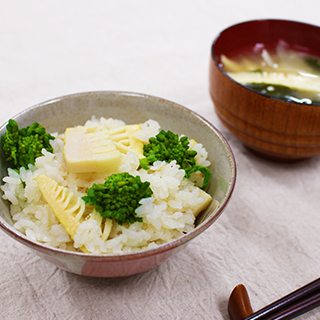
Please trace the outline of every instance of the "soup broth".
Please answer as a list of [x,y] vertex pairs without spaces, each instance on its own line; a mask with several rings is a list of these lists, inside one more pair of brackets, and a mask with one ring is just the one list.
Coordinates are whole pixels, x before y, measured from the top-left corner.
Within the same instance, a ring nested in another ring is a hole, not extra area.
[[285,43],[279,43],[274,52],[267,51],[262,44],[256,44],[259,49],[247,54],[243,54],[231,59],[222,54],[221,59],[221,67],[228,75],[236,81],[262,94],[283,100],[292,102],[310,104],[316,104],[320,103],[320,59],[310,55],[290,49]]

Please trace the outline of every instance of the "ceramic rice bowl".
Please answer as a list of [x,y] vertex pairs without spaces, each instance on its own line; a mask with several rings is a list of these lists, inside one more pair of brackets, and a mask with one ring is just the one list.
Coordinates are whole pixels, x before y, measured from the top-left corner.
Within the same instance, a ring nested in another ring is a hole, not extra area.
[[[38,122],[47,129],[47,132],[63,132],[68,127],[83,124],[94,115],[98,118],[103,117],[108,118],[121,119],[128,124],[141,123],[151,119],[157,120],[163,129],[188,136],[203,144],[209,153],[208,158],[211,162],[212,179],[208,191],[220,204],[216,209],[211,205],[197,217],[195,229],[189,233],[176,240],[153,249],[127,254],[106,254],[98,255],[50,248],[32,240],[14,228],[9,209],[9,203],[1,198],[0,203],[0,228],[10,236],[32,250],[41,257],[62,269],[75,274],[94,277],[116,277],[127,276],[143,272],[159,265],[183,248],[186,244],[212,225],[223,212],[232,194],[236,178],[236,166],[234,157],[226,140],[214,126],[197,114],[178,104],[159,98],[143,94],[127,92],[99,91],[74,94],[53,99],[36,105],[13,117],[22,128],[34,122]],[[1,179],[7,175],[7,165],[2,151],[1,156]],[[5,123],[0,130],[1,136],[6,132]]]

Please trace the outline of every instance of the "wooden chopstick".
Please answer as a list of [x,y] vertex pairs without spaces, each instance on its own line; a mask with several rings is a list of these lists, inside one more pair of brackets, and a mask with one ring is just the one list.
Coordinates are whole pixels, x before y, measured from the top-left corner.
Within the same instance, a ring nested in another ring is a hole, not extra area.
[[248,317],[242,320],[287,320],[292,319],[319,306],[320,306],[320,277],[312,282],[289,294],[267,306],[252,314]]

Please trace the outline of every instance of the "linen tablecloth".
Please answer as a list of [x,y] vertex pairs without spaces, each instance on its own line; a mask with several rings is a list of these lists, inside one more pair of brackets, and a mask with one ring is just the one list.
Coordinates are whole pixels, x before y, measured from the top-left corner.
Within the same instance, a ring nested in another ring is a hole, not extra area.
[[[233,288],[241,282],[247,287],[254,311],[319,277],[320,251],[320,198],[320,157],[289,164],[270,162],[256,156],[242,145],[219,121],[214,111],[208,88],[208,75],[211,44],[221,30],[233,24],[251,19],[274,18],[296,20],[313,24],[319,24],[319,3],[313,0],[297,1],[268,0],[263,2],[230,0],[218,1],[165,0],[159,1],[46,0],[6,1],[0,2],[0,87],[1,123],[28,107],[49,99],[76,92],[106,90],[123,90],[149,94],[171,100],[197,112],[217,127],[227,139],[235,155],[238,171],[236,186],[231,201],[221,217],[207,230],[193,241],[181,252],[153,270],[127,278],[107,279],[88,278],[70,274],[41,259],[34,253],[0,231],[0,319],[44,319],[211,319],[228,320],[227,301]],[[320,319],[320,308],[299,317],[308,320]]]

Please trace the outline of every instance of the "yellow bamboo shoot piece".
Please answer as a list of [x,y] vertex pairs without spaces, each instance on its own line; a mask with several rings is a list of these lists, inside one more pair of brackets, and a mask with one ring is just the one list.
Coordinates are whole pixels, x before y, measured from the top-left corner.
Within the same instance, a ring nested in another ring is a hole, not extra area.
[[197,217],[197,215],[208,207],[212,200],[212,198],[209,194],[204,191],[200,189],[198,190],[200,191],[198,197],[199,198],[203,198],[203,202],[198,205],[194,210],[194,216]]
[[106,220],[105,218],[105,223],[103,229],[103,231],[101,237],[102,240],[105,241],[107,240],[110,234],[113,222],[113,220],[108,218]]
[[118,169],[121,162],[121,156],[120,152],[116,147],[111,139],[107,129],[99,131],[97,127],[92,127],[79,126],[71,128],[66,128],[65,135],[64,156],[68,171],[74,173],[97,172],[116,172]]
[[126,154],[128,152],[132,152],[138,155],[139,159],[143,157],[143,143],[138,139],[133,134],[140,130],[141,130],[141,126],[138,124],[134,124],[136,125],[127,125],[119,127],[109,130],[109,133],[112,140],[117,149],[122,153]]
[[85,209],[85,204],[84,200],[80,197],[76,197],[73,193],[68,191],[65,187],[59,186],[57,182],[45,175],[40,175],[35,178],[36,182],[37,181],[40,191],[58,219],[65,228],[72,238],[72,240],[78,228],[83,221],[84,220],[83,216]]
[[113,220],[108,218],[107,219],[103,219],[100,213],[94,209],[90,215],[89,220],[92,219],[96,220],[99,225],[100,225],[101,229],[101,234],[100,238],[104,241],[106,241],[108,238],[110,234],[113,222]]

